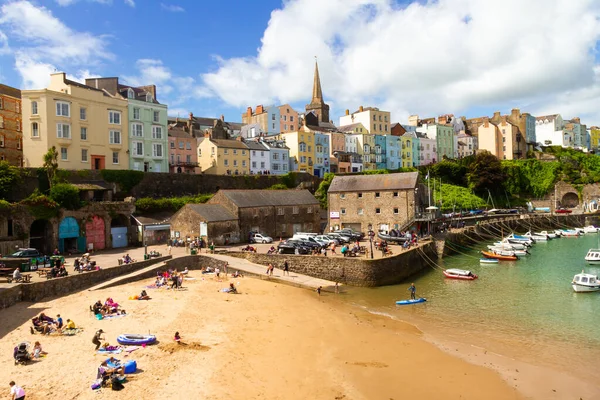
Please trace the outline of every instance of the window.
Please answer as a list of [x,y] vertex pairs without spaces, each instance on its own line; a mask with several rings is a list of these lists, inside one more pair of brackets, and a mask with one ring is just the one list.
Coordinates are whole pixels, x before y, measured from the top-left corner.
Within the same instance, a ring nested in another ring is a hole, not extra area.
[[4,99],[0,98],[0,109],[4,108],[3,107],[3,100]]
[[0,147],[5,147],[5,139],[4,135],[0,135]]
[[399,193],[397,192],[393,192],[393,197],[398,197],[399,195]]
[[363,215],[364,212],[362,208],[359,208],[357,211],[358,215]]
[[275,114],[272,114],[272,119],[274,122],[276,118],[274,117],[276,117]]
[[32,137],[39,137],[39,126],[37,122],[33,122],[32,125]]
[[312,210],[312,206],[308,206],[307,209],[307,214],[311,214],[313,209]]
[[187,150],[191,150],[191,143],[189,142],[186,143],[186,148]]
[[362,198],[363,196],[363,194],[362,193],[358,193],[357,196],[358,198]]
[[376,208],[375,211],[376,214],[380,214],[381,212],[380,208]]
[[506,151],[506,146],[503,146],[503,151]]
[[502,140],[503,143],[506,142],[506,137],[503,137]]
[[346,210],[345,208],[342,208],[340,209],[341,215],[346,215]]
[[[246,155],[246,151],[244,150],[242,150],[242,155]],[[261,152],[261,156],[264,156],[263,152]]]
[[[294,118],[293,116],[290,116],[290,122],[293,122]],[[293,129],[293,126],[291,126],[291,129]]]
[[170,142],[170,147],[171,149],[175,149],[175,142],[173,141]]
[[284,208],[282,207],[278,207],[277,211],[277,215],[284,215]]
[[234,155],[237,155],[237,149],[234,149],[233,152]]
[[287,164],[283,164],[282,166],[282,170],[285,171],[287,171],[288,167],[288,166]]
[[287,124],[284,124],[284,130],[287,130]]
[[377,116],[373,115],[373,121],[376,121],[376,117]]
[[340,194],[340,199],[345,199],[346,198],[345,194],[341,193],[343,194]]
[[279,153],[275,152],[273,154],[273,160],[278,160],[279,158]]
[[57,138],[69,139],[71,138],[70,131],[70,126],[69,124],[57,123]]
[[66,102],[57,101],[56,104],[56,116],[59,116],[70,117],[70,104]]
[[275,123],[272,124],[272,129],[275,129]]
[[61,147],[61,152],[60,150],[61,156],[61,160],[66,161],[68,159],[68,155],[67,148]]
[[228,166],[229,164],[228,159],[224,159],[224,166]]
[[394,208],[393,210],[394,214],[398,214],[399,213],[399,209],[398,208]]
[[147,93],[146,96],[146,102],[152,102],[153,100],[152,94],[151,93]]
[[129,99],[133,99],[135,98],[135,94],[133,90],[134,89],[128,88],[128,97]]
[[38,105],[37,101],[32,101],[31,106],[31,114],[33,115],[37,115],[38,113]]
[[82,149],[81,152],[81,162],[87,163],[88,161],[88,150],[86,149]]
[[177,155],[177,163],[180,163],[181,158],[180,155]]
[[121,123],[121,113],[118,111],[109,110],[109,124],[113,124],[120,125]]
[[234,159],[233,162],[233,166],[235,167],[239,166],[238,165],[237,159]]
[[261,169],[264,169],[265,167],[265,162],[261,162]]
[[160,120],[160,115],[159,111],[153,111],[153,122],[159,122]]
[[87,128],[85,127],[81,127],[80,130],[80,138],[82,141],[86,141],[87,139]]
[[246,167],[246,160],[242,160],[242,166],[245,167]]
[[252,163],[252,168],[256,168],[256,163],[254,160]]
[[287,160],[287,154],[283,153],[282,155],[282,159],[283,161]]
[[87,118],[87,112],[86,108],[82,107],[80,109],[80,120],[86,120]]
[[162,139],[162,127],[160,126],[152,126],[152,138],[155,139]]
[[132,123],[132,136],[137,137],[143,137],[143,125],[138,123],[134,123],[133,125]]
[[112,155],[112,163],[115,164],[119,164],[119,152],[113,152]]
[[175,160],[174,154],[171,154],[170,157],[170,163],[173,164],[174,164],[174,160]]
[[109,143],[112,144],[121,144],[121,133],[120,131],[116,131],[113,130],[109,131]]
[[228,149],[224,149],[224,154],[227,155],[228,153]]
[[133,111],[133,119],[138,120],[140,119],[140,109],[138,108],[134,108]]
[[143,142],[135,141],[133,142],[132,143],[133,155],[136,156],[143,156],[144,154]]
[[179,149],[184,149],[184,143],[185,142],[181,141],[179,143]]
[[298,206],[294,206],[293,209],[293,214],[299,214],[299,208]]
[[153,157],[162,158],[163,156],[163,149],[162,144],[158,143],[153,143]]
[[191,155],[186,155],[186,161],[187,163],[191,163]]

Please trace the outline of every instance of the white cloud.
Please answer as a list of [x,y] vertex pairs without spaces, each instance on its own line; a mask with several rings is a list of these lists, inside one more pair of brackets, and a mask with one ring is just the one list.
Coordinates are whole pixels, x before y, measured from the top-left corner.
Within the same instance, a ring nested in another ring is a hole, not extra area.
[[[69,6],[79,1],[80,0],[55,0],[58,5],[61,6],[66,7],[64,6]],[[112,4],[112,0],[88,0],[86,1],[93,2],[103,4]]]
[[125,4],[131,7],[135,7],[135,3],[134,0],[124,0]]
[[[392,111],[395,120],[412,113],[430,116],[446,113],[460,113],[472,107],[521,107],[548,99],[545,103],[555,108],[554,113],[568,108],[569,95],[589,100],[577,100],[581,107],[592,107],[596,87],[600,90],[600,79],[594,69],[599,65],[592,52],[600,38],[600,3],[593,0],[570,1],[566,0],[507,0],[500,2],[473,0],[447,0],[416,2],[400,8],[395,0],[288,0],[281,9],[273,11],[256,55],[228,59],[216,58],[219,67],[213,72],[204,74],[203,78],[209,89],[230,105],[240,107],[258,104],[308,102],[311,91],[314,56],[318,56],[321,78],[325,99],[344,108],[355,109],[361,104],[384,107]],[[600,108],[592,115],[600,124]]]
[[59,69],[69,70],[78,69],[84,71],[91,66],[95,66],[104,61],[114,59],[113,54],[107,50],[107,45],[105,37],[72,30],[53,15],[51,11],[43,7],[37,7],[28,1],[21,0],[3,4],[0,8],[0,26],[5,27],[5,31],[10,37],[15,57],[15,68],[22,78],[24,88],[38,88],[45,87],[49,80],[49,74]]
[[161,3],[160,4],[161,8],[167,11],[172,12],[185,12],[185,10],[183,7],[176,5]]

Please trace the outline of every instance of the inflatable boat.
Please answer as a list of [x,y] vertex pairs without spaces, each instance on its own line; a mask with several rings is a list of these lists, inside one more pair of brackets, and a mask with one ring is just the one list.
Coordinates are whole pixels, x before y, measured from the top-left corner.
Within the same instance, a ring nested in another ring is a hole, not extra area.
[[156,335],[149,335],[127,334],[122,334],[117,337],[117,342],[122,345],[145,345],[154,343],[156,340]]

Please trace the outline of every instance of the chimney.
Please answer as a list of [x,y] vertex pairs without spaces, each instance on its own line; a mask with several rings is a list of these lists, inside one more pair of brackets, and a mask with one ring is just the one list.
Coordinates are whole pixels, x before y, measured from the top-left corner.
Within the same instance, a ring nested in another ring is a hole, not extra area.
[[256,108],[256,112],[257,116],[258,114],[262,114],[264,111],[263,107],[262,105],[258,105]]
[[487,117],[483,117],[483,126],[486,128],[490,127],[489,126],[489,117],[485,116]]
[[224,121],[224,116],[222,113],[220,117],[221,121],[225,122]]
[[244,138],[241,136],[237,136],[235,140],[242,142],[244,141]]
[[208,130],[206,130],[204,134],[205,139],[206,138],[210,138],[211,136],[210,131]]
[[497,112],[494,112],[492,120],[495,121],[496,121],[500,120],[501,114],[499,111],[495,111]]
[[513,108],[511,111],[511,117],[515,120],[519,117],[520,111],[518,108]]
[[349,115],[349,110],[347,109],[346,108],[345,113],[346,116]]
[[359,106],[359,112],[363,112],[364,110],[363,106],[361,106],[363,105]]
[[189,114],[189,118],[187,122],[187,124],[188,132],[192,133],[192,128],[193,114],[191,111]]
[[574,117],[572,120],[572,122],[580,124],[580,118],[578,117]]
[[248,118],[251,118],[252,116],[252,107],[247,107],[247,111],[246,113]]

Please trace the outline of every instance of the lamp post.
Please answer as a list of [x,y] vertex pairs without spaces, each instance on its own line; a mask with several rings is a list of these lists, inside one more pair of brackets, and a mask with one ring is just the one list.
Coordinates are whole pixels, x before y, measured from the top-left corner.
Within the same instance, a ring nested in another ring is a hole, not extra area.
[[371,258],[372,260],[374,258],[373,251],[373,239],[374,233],[372,229],[372,224],[370,223],[369,222],[368,226],[370,246],[370,250]]

